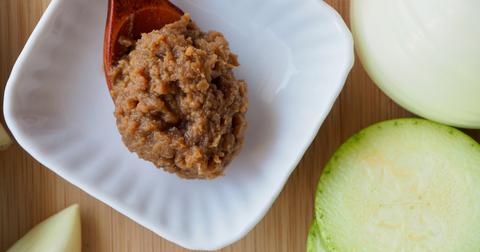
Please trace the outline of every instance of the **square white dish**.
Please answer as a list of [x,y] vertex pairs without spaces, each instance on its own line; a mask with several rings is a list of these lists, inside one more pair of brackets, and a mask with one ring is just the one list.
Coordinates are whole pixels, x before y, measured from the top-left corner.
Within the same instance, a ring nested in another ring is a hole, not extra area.
[[5,90],[4,115],[9,128],[19,144],[37,160],[73,184],[166,239],[189,249],[214,250],[228,245],[242,238],[258,223],[271,206],[313,139],[342,88],[348,73],[353,65],[353,42],[349,31],[341,17],[330,6],[319,0],[247,0],[243,1],[225,0],[172,0],[174,4],[191,14],[193,20],[204,30],[216,30],[222,32],[228,40],[232,52],[239,55],[240,68],[235,69],[235,77],[248,83],[250,104],[247,115],[249,126],[242,151],[225,171],[227,176],[210,181],[182,180],[157,168],[152,164],[139,159],[124,146],[116,127],[113,115],[114,106],[109,95],[103,72],[103,40],[108,1],[88,0],[53,0],[28,41],[13,69]]

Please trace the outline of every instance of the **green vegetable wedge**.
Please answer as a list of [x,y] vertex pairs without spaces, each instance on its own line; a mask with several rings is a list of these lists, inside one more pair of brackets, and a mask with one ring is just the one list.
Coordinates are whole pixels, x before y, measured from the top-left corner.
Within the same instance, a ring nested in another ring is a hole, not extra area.
[[333,155],[325,167],[318,185],[315,204],[318,228],[328,251],[371,251],[460,251],[465,252],[480,251],[480,145],[462,132],[451,127],[421,119],[398,119],[379,123],[366,128],[348,139]]
[[0,150],[6,150],[13,142],[3,126],[3,125],[0,124]]
[[307,240],[306,248],[306,252],[325,252],[327,251],[324,246],[323,242],[321,239],[320,232],[317,223],[316,219],[314,218],[311,223]]
[[78,203],[74,204],[43,221],[32,229],[12,246],[7,252],[81,252],[82,247],[81,236],[81,223]]

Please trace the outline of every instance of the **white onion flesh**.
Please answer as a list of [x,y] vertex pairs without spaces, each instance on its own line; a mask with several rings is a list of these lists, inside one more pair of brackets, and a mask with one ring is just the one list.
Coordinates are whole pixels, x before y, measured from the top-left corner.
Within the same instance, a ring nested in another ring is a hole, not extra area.
[[453,126],[468,128],[480,128],[480,1],[476,0],[351,0],[351,27],[356,49],[361,61],[372,80],[393,100],[410,111],[425,118]]
[[444,252],[455,251],[470,252],[479,251],[480,245],[480,145],[463,133],[451,127],[420,119],[398,119],[373,125],[361,131],[346,141],[334,154],[325,167],[319,182],[315,203],[317,223],[322,239],[329,251],[363,251],[367,252],[386,251],[427,251]]

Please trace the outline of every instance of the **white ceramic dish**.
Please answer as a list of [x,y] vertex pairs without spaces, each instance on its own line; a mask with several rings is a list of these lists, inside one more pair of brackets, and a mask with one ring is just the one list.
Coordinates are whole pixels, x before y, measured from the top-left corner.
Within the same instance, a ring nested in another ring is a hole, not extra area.
[[222,0],[177,0],[171,1],[190,14],[203,30],[213,29],[222,32],[230,42],[232,52],[238,54],[242,66],[236,69],[235,77],[245,79],[249,86],[250,105],[247,116],[249,127],[242,152],[226,170],[226,176],[212,181],[200,181],[182,180],[139,159],[125,148],[117,131],[113,114],[114,106],[108,93],[102,68],[102,49],[107,7],[107,1],[89,0],[53,0],[26,45],[15,65],[5,91],[4,113],[7,124],[19,144],[40,162],[70,182],[168,240],[190,249],[213,250],[229,245],[246,235],[261,219],[271,206],[314,137],[342,88],[347,75],[353,64],[353,44],[350,33],[340,16],[323,1],[315,0]]

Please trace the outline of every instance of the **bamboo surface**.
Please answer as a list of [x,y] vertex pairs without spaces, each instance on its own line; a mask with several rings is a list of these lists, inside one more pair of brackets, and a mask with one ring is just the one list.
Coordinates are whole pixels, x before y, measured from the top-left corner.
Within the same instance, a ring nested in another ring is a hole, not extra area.
[[[0,153],[0,251],[5,251],[34,226],[48,217],[74,203],[80,203],[83,251],[101,252],[112,251],[118,252],[129,251],[157,251],[180,252],[190,251],[162,238],[72,185],[39,163],[21,148],[18,144],[14,143],[9,149]],[[292,174],[281,193],[269,211],[256,227],[242,239],[235,243],[218,251],[225,252],[263,252],[268,251],[281,252],[304,251],[310,222],[314,215],[314,201],[316,186],[323,168],[332,154],[346,139],[366,126],[388,119],[414,116],[396,104],[377,88],[365,72],[357,57],[355,64],[345,84],[344,88],[313,142]],[[3,91],[11,70],[15,61],[44,11],[51,0],[0,0],[0,101],[3,109]],[[349,24],[349,0],[325,0],[341,14],[347,24]],[[480,130],[462,130],[478,141],[480,141]],[[0,122],[5,125],[3,115]]]

